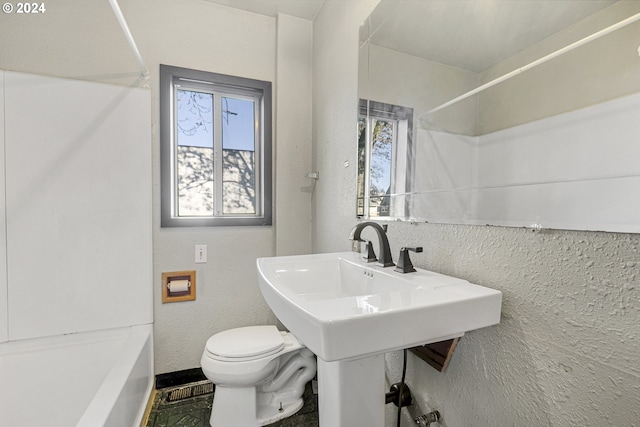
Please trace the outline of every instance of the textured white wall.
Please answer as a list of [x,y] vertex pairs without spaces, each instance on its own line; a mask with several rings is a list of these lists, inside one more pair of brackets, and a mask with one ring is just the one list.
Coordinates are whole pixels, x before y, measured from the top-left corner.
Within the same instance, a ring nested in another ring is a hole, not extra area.
[[[296,129],[302,136],[297,150],[279,150],[275,139],[277,156],[274,166],[277,195],[282,175],[287,181],[298,174],[297,156],[310,158],[310,122],[299,119],[309,112],[311,95],[304,79],[287,82],[283,87],[287,92],[278,91],[277,74],[295,66],[307,74],[311,61],[304,55],[289,61],[276,71],[276,19],[196,0],[162,0],[120,1],[121,8],[151,74],[150,79],[141,83],[137,79],[139,69],[107,1],[80,2],[69,0],[61,0],[47,6],[47,13],[37,16],[0,14],[0,69],[133,85],[148,85],[152,91],[153,176],[154,270],[154,321],[156,372],[160,373],[197,367],[206,339],[214,333],[236,326],[272,323],[276,320],[259,292],[255,267],[256,257],[275,255],[277,240],[279,250],[286,252],[293,239],[285,236],[278,240],[278,233],[289,233],[288,227],[238,227],[160,229],[159,224],[159,203],[158,68],[160,63],[270,81],[274,82],[274,98],[276,102],[300,107],[297,116],[278,115],[276,105],[275,112],[277,119],[276,139],[282,128]],[[162,271],[197,270],[197,301],[161,305],[160,283]],[[282,41],[299,38],[298,50],[310,49],[310,25],[290,23]],[[288,198],[281,197],[276,208],[276,225],[278,212],[295,212],[309,194],[299,189]],[[296,247],[310,247],[310,223],[301,218],[302,223],[294,229]],[[208,244],[208,264],[194,264],[195,244]]]
[[[424,246],[425,252],[412,257],[414,264],[503,291],[503,312],[501,325],[469,333],[463,338],[446,373],[440,374],[414,357],[410,357],[408,381],[422,409],[439,409],[445,418],[445,426],[492,426],[513,425],[544,426],[634,426],[640,415],[640,345],[637,334],[640,317],[640,235],[585,232],[553,231],[539,233],[517,228],[414,224],[391,224],[390,233],[394,254],[400,243]],[[400,375],[397,354],[393,363],[396,379]]]
[[[446,374],[440,374],[414,356],[409,356],[407,381],[413,392],[416,403],[412,411],[416,415],[438,408],[444,417],[443,426],[453,427],[532,426],[635,426],[640,418],[640,343],[637,336],[640,319],[640,235],[571,231],[534,232],[515,228],[428,224],[390,223],[389,236],[395,257],[401,245],[423,245],[425,252],[411,256],[415,265],[461,278],[503,291],[503,315],[501,325],[469,333],[461,341]],[[358,27],[363,17],[354,12],[357,6],[328,1],[314,23],[314,94],[322,93],[314,99],[314,163],[326,181],[319,183],[314,200],[314,252],[324,252],[349,249],[348,232],[355,223],[354,206],[349,200],[355,200],[355,171],[343,166],[343,160],[355,158],[354,120],[356,109],[357,67],[352,61],[358,54]],[[400,379],[401,354],[387,354],[388,378],[392,383]]]

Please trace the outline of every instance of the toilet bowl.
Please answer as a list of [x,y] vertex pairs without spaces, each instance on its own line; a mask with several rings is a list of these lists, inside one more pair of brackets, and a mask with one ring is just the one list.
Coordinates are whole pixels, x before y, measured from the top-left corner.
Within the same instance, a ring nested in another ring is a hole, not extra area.
[[314,354],[310,351],[290,333],[279,331],[274,325],[244,327],[224,331],[213,336],[207,342],[201,360],[201,367],[206,377],[216,385],[210,421],[212,427],[246,427],[263,426],[295,414],[303,405],[302,397],[306,383],[314,377],[316,370],[316,362]]

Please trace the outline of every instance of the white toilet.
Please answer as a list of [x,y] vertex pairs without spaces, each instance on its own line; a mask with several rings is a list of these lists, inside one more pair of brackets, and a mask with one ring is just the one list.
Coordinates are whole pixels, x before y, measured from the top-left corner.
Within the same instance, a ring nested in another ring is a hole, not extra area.
[[213,335],[207,342],[201,361],[201,367],[206,377],[216,385],[210,421],[211,427],[246,427],[263,426],[295,414],[303,405],[302,397],[306,383],[314,377],[316,370],[316,362],[314,354],[301,344],[291,333],[279,331],[274,325],[243,327],[229,330]]

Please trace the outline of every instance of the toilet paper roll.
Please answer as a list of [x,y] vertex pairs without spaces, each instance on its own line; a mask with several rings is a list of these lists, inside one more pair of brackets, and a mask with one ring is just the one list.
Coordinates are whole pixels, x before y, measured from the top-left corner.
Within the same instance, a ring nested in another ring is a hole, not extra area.
[[190,284],[189,280],[175,280],[170,282],[169,282],[167,286],[170,293],[173,293],[186,292],[189,290]]

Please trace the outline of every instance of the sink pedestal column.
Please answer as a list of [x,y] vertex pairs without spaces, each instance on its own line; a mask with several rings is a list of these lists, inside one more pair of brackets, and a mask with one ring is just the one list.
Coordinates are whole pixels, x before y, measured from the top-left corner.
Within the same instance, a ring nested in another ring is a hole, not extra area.
[[352,427],[356,426],[379,427],[384,427],[385,421],[384,353],[355,360],[327,362],[318,358],[319,416],[319,427]]

